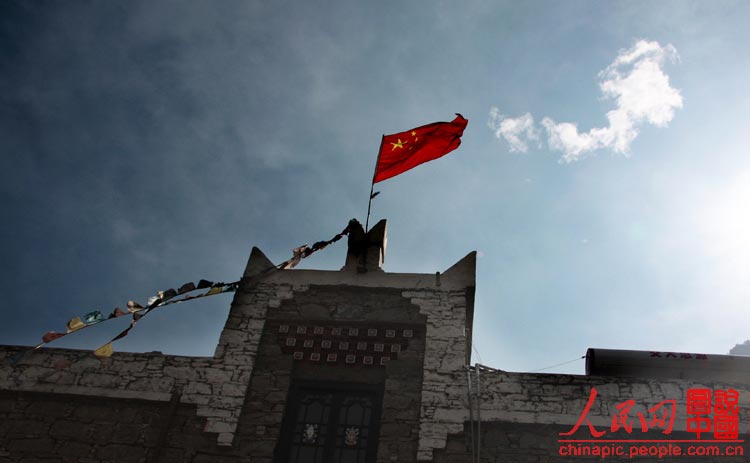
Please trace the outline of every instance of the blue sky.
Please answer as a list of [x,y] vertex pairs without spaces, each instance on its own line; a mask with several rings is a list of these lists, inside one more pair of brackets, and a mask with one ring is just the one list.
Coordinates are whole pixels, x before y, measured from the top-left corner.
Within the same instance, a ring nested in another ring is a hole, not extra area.
[[[293,247],[332,237],[354,216],[364,222],[369,184],[381,135],[463,115],[470,120],[458,151],[379,184],[372,217],[389,219],[388,272],[432,272],[445,269],[473,249],[479,251],[474,341],[483,365],[526,372],[580,357],[590,347],[721,353],[750,337],[750,170],[749,145],[750,5],[746,2],[546,2],[133,2],[1,2],[0,7],[0,129],[3,266],[0,344],[34,345],[47,330],[63,330],[67,320],[95,309],[107,312],[131,299],[145,301],[157,291],[200,279],[233,281],[240,276],[252,245],[258,245],[276,263],[288,258]],[[114,349],[212,356],[231,296],[219,296],[154,312]],[[117,320],[56,341],[53,346],[93,349],[110,339],[128,320]],[[339,269],[346,253],[343,242],[309,258],[301,268]],[[583,360],[548,371],[583,373]],[[525,152],[506,138],[509,132],[525,143]],[[557,128],[567,128],[567,138],[553,138]]]

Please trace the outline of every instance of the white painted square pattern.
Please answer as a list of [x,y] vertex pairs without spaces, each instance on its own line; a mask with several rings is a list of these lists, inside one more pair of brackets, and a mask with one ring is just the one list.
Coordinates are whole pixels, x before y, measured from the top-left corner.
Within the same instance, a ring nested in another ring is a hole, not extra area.
[[363,359],[363,364],[368,365],[372,365],[373,363],[373,357],[371,356],[364,356]]
[[320,353],[319,353],[314,352],[310,354],[310,360],[313,361],[319,361],[320,359]]
[[358,342],[357,345],[357,350],[366,350],[367,348],[367,343],[365,342]]
[[306,334],[307,330],[307,327],[305,326],[298,326],[296,332],[299,334]]
[[286,341],[286,346],[290,346],[292,347],[296,345],[296,339],[294,338],[287,338]]
[[289,331],[289,325],[279,325],[278,332],[281,333],[288,333]]
[[304,357],[304,353],[300,351],[295,351],[293,354],[293,358],[296,360],[302,360]]
[[375,343],[373,347],[375,352],[383,352],[384,350],[384,344],[380,343]]
[[331,348],[332,343],[331,340],[322,340],[321,343],[321,348],[327,349]]
[[377,336],[378,329],[368,329],[367,332],[367,336],[372,337]]
[[388,338],[394,338],[396,333],[396,331],[391,329],[392,330],[386,330],[385,333],[385,337]]
[[324,334],[324,328],[321,326],[315,326],[313,331],[315,335],[320,335]]
[[354,355],[347,355],[345,359],[345,362],[348,364],[354,364],[356,361],[356,356]]
[[314,341],[310,339],[306,340],[305,339],[303,345],[305,348],[309,348],[313,347],[314,343]]
[[335,353],[329,353],[331,354],[327,354],[326,360],[328,361],[326,362],[336,362],[337,360],[337,354]]

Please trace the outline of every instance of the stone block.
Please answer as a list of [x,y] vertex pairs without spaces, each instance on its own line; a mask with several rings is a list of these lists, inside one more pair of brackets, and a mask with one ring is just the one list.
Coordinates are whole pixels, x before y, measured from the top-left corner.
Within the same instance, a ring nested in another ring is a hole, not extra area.
[[190,381],[186,387],[183,392],[187,395],[201,395],[212,396],[212,390],[211,385],[204,382],[194,381]]
[[222,383],[227,382],[232,380],[232,377],[237,367],[233,368],[208,368],[201,372],[202,376],[204,377],[206,382],[214,384],[215,383]]
[[146,429],[142,426],[124,423],[120,423],[115,427],[115,431],[112,433],[111,440],[114,443],[130,444],[134,445],[138,443],[142,435]]
[[50,423],[46,421],[38,420],[20,419],[22,420],[7,421],[8,427],[6,434],[6,438],[30,438],[41,437],[49,434]]
[[64,462],[68,461],[73,462],[73,461],[77,462],[84,458],[88,457],[94,453],[94,447],[88,443],[78,442],[70,440],[67,440],[56,448],[54,453],[62,457]]
[[147,364],[147,360],[132,360],[134,361],[122,362],[116,362],[112,365],[111,369],[125,375],[145,371]]
[[170,377],[174,378],[178,380],[198,380],[199,374],[197,370],[188,366],[182,366],[178,367],[172,366],[165,366],[163,370],[164,376]]
[[166,393],[171,392],[173,386],[175,382],[175,378],[161,377],[147,377],[145,378],[140,378],[130,383],[125,387],[128,390],[150,392],[161,392]]
[[13,439],[5,443],[5,448],[13,455],[32,455],[49,454],[53,452],[54,446],[54,441],[47,437],[38,437],[36,438]]
[[221,385],[221,394],[228,397],[244,397],[246,390],[246,385],[240,383],[236,383],[226,382]]
[[113,374],[89,373],[83,373],[78,381],[78,385],[87,387],[91,387],[107,389],[113,389],[118,387],[118,377]]
[[101,369],[101,361],[95,357],[93,355],[87,355],[81,358],[73,360],[71,366],[69,367],[70,371],[75,373],[79,373],[87,371],[93,371]]
[[215,419],[208,419],[204,428],[204,432],[221,433],[233,433],[236,427],[236,423]]
[[139,463],[145,459],[146,449],[136,445],[110,444],[96,448],[96,456],[101,460],[107,460],[119,463]]

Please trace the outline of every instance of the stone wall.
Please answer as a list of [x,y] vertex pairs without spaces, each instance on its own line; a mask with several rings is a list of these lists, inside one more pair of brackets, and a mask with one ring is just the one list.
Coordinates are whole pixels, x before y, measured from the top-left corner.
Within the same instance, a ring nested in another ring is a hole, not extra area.
[[425,355],[421,408],[421,418],[418,460],[431,461],[433,449],[444,447],[448,434],[462,431],[464,421],[468,418],[468,410],[465,406],[466,391],[461,380],[467,364],[466,357],[468,346],[465,334],[465,313],[467,297],[466,291],[445,292],[430,290],[404,292],[404,296],[410,297],[412,302],[420,307],[420,312],[427,316],[427,349]]
[[204,432],[205,419],[197,416],[195,405],[181,404],[177,396],[166,402],[147,400],[90,396],[86,395],[2,391],[0,395],[0,463],[68,462],[73,463],[139,463],[152,462],[169,463],[223,461],[240,461],[237,455],[230,459],[226,457],[233,450],[217,445],[216,434]]

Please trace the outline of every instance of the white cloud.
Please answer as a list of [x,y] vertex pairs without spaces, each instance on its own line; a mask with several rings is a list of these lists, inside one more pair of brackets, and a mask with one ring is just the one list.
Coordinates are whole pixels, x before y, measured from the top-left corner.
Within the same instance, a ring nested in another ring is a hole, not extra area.
[[[571,162],[579,160],[587,153],[599,149],[608,149],[627,156],[632,141],[638,136],[640,126],[647,124],[664,127],[673,119],[675,110],[683,106],[683,100],[679,91],[670,85],[669,78],[662,69],[665,60],[677,61],[678,57],[676,49],[671,45],[662,46],[657,42],[641,40],[628,50],[623,50],[609,66],[599,73],[599,85],[604,99],[613,99],[616,107],[607,113],[608,126],[591,129],[587,132],[579,132],[577,124],[568,122],[558,123],[548,117],[542,119],[541,124],[546,130],[550,149],[562,151],[562,162]],[[503,137],[511,144],[511,151],[526,151],[526,143],[519,137],[523,135],[534,140],[538,139],[532,116],[528,114],[516,119],[504,118],[494,107],[490,114],[490,125],[498,138]]]
[[501,114],[497,107],[492,107],[490,110],[488,125],[494,132],[497,138],[503,137],[510,145],[511,152],[527,152],[528,148],[527,143],[520,138],[522,136],[529,140],[539,140],[539,135],[534,123],[532,115],[527,113],[520,117],[516,118],[508,118]]

